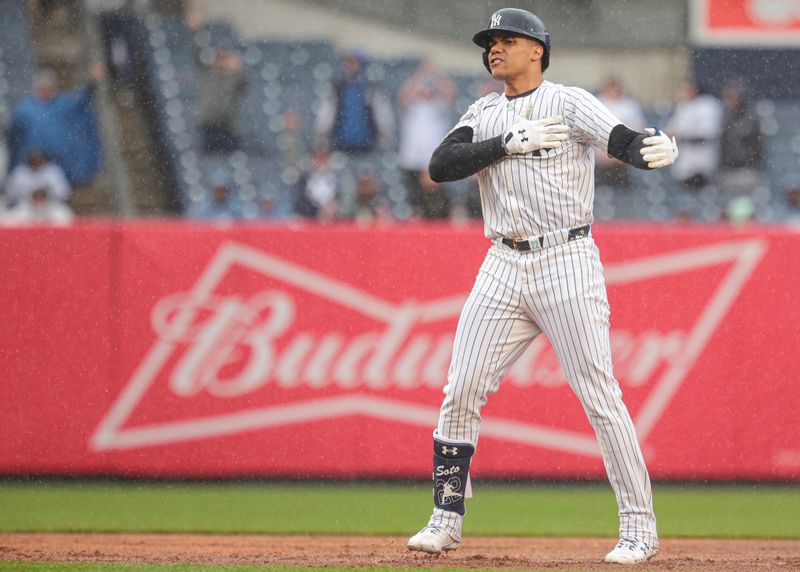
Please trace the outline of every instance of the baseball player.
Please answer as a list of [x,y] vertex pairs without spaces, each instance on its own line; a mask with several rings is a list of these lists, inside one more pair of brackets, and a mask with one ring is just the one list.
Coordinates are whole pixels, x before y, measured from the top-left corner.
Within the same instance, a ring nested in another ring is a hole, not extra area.
[[637,168],[652,169],[671,165],[679,154],[674,140],[655,128],[638,133],[621,123],[607,108],[585,90],[542,80],[549,63],[550,37],[542,21],[531,12],[507,7],[494,13],[487,28],[477,33],[472,40],[483,49],[483,63],[494,78],[504,82],[504,93],[488,95],[473,103],[432,155],[428,170],[434,181],[454,181],[478,173],[486,236],[492,241],[459,320],[439,421],[434,433],[434,511],[427,525],[408,541],[408,549],[436,554],[460,547],[465,501],[470,496],[469,467],[478,442],[481,409],[515,360],[539,334],[548,336],[571,386],[596,433],[606,469],[619,506],[620,540],[604,560],[616,563],[644,563],[659,550],[649,477],[633,424],[612,369],[609,335],[609,308],[598,250],[591,235],[594,157],[592,145]]

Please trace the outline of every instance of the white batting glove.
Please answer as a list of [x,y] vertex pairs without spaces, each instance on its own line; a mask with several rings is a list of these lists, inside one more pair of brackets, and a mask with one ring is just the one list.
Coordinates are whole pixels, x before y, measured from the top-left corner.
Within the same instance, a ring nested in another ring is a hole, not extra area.
[[562,146],[562,142],[566,140],[568,128],[560,117],[551,117],[534,120],[530,120],[530,108],[528,107],[503,136],[504,145],[508,154],[522,154],[545,148],[557,148]]
[[678,148],[674,137],[671,138],[663,132],[654,128],[646,128],[645,133],[650,136],[643,140],[644,147],[640,151],[644,160],[650,168],[661,168],[673,164],[677,158],[679,154]]

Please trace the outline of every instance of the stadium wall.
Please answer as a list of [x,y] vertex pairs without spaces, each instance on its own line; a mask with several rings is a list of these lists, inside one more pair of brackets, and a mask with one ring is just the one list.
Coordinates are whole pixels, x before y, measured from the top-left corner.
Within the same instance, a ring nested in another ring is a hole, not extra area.
[[[224,226],[139,221],[109,224],[86,222],[70,228],[0,229],[3,311],[0,327],[0,474],[105,475],[156,477],[430,477],[430,440],[445,379],[457,316],[488,246],[479,227],[397,225],[384,228],[328,225]],[[611,334],[616,371],[639,434],[654,479],[741,479],[800,480],[800,449],[798,443],[800,307],[792,279],[799,271],[800,233],[775,227],[598,225],[592,230],[603,255],[612,313]],[[544,338],[534,341],[485,406],[481,441],[474,467],[477,477],[524,478],[603,478],[604,470],[590,427]]]

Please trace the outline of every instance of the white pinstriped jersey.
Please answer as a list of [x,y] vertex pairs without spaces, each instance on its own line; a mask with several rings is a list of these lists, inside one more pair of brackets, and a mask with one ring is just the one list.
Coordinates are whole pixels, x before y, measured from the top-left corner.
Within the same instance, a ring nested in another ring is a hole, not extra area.
[[615,126],[621,123],[600,101],[584,89],[544,81],[537,89],[527,95],[509,98],[503,94],[491,93],[472,104],[453,130],[466,126],[473,129],[473,142],[480,142],[505,133],[529,105],[532,119],[560,116],[568,127],[568,139],[560,149],[545,149],[532,153],[508,156],[482,170],[478,174],[486,237],[493,238],[504,236],[516,238],[534,237],[552,231],[580,226],[593,222],[594,182],[594,156],[592,144],[606,153],[610,133]]

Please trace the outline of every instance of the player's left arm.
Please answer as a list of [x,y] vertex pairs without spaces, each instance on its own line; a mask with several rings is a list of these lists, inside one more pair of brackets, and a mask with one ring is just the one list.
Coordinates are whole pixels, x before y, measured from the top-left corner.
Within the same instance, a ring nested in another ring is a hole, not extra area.
[[634,131],[625,125],[604,105],[592,94],[582,88],[571,88],[564,91],[563,96],[564,115],[568,123],[574,130],[573,138],[593,145],[607,152],[611,156],[640,169],[653,169],[673,164],[678,155],[677,145],[674,139],[655,128],[647,128],[644,133]]
[[637,132],[620,123],[613,128],[609,136],[607,153],[611,156],[640,169],[652,169],[664,167],[674,163],[679,154],[677,145],[674,137],[670,138],[667,134],[655,128],[647,128],[644,133]]

